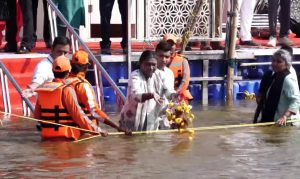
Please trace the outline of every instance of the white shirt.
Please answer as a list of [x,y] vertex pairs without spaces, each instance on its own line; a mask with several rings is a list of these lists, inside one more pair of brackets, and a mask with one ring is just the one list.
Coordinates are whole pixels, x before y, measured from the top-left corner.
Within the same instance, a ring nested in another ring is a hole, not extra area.
[[171,71],[168,67],[164,67],[161,71],[160,69],[161,76],[163,81],[166,86],[167,89],[172,92],[175,92],[174,87],[174,75],[172,71],[172,69]]
[[41,85],[46,82],[50,82],[54,79],[54,75],[52,71],[52,66],[53,60],[51,56],[49,55],[48,57],[40,61],[35,68],[34,73],[32,79],[32,83],[37,83]]
[[168,96],[169,97],[171,93],[176,93],[175,89],[174,88],[174,75],[172,71],[167,67],[165,67],[161,70],[156,70],[158,71],[164,86],[163,85],[163,89],[159,95],[164,98],[164,102],[161,110],[165,110],[165,108],[169,102]]

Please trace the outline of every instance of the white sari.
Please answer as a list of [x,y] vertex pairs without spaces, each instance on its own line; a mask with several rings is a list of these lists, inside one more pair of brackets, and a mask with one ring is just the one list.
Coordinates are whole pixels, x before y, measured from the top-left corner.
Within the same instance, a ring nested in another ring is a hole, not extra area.
[[143,93],[156,93],[161,95],[164,94],[169,93],[169,91],[165,84],[166,81],[158,69],[155,71],[151,78],[146,79],[140,70],[136,70],[131,73],[128,83],[128,87],[126,101],[121,112],[120,126],[127,129],[134,131],[148,130],[157,130],[159,126],[159,118],[158,118],[161,108],[161,107],[154,99],[146,100],[145,102],[141,102]]

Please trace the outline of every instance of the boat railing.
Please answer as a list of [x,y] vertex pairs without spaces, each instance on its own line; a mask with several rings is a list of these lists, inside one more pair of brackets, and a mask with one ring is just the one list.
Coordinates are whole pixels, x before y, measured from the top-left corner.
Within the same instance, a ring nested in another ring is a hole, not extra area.
[[118,105],[121,106],[125,101],[125,96],[113,80],[108,73],[85,43],[76,32],[69,22],[65,19],[64,15],[60,12],[55,3],[51,0],[47,0],[48,4],[48,11],[50,23],[52,38],[53,40],[57,35],[57,23],[56,21],[58,17],[65,26],[66,26],[68,32],[69,32],[72,45],[72,49],[73,53],[79,49],[80,47],[89,54],[89,58],[93,63],[96,87],[96,92],[98,99],[99,104],[104,104],[102,80],[101,76],[103,75],[107,80],[115,92],[116,94]]
[[22,93],[22,89],[6,67],[2,61],[1,59],[0,62],[0,78],[2,90],[2,95],[4,110],[5,113],[10,113],[12,112],[11,108],[9,91],[7,78],[9,80],[18,92],[20,95],[22,99],[23,111],[23,115],[26,116],[30,116],[30,111],[32,112],[34,111],[34,107],[32,103],[31,103],[29,99],[21,95]]

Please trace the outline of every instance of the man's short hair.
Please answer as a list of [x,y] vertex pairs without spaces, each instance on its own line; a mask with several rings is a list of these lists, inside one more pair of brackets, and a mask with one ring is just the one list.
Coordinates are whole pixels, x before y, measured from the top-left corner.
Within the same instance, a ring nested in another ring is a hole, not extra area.
[[66,71],[62,72],[53,72],[54,76],[54,78],[57,78],[64,79],[68,76],[66,75],[69,75],[69,71]]
[[57,45],[61,45],[65,46],[66,45],[70,45],[70,41],[69,38],[68,38],[64,36],[59,36],[55,38],[53,42],[52,48],[53,48]]
[[172,48],[172,47],[168,42],[164,41],[160,41],[157,45],[155,50],[156,52],[161,51],[166,52],[171,50]]

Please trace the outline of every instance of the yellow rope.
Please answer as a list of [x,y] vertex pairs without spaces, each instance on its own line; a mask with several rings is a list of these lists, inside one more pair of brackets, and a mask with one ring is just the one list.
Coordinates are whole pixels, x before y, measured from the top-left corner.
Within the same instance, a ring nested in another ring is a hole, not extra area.
[[[190,130],[199,131],[211,130],[220,129],[237,128],[242,127],[253,127],[262,126],[273,125],[277,123],[275,122],[268,122],[266,123],[258,123],[252,124],[254,123],[248,124],[229,125],[213,126],[204,127],[190,128],[186,129],[186,131]],[[87,132],[95,133],[99,134],[97,132],[81,128],[56,123],[38,119],[33,118],[4,112],[0,111],[0,113],[22,118],[24,119],[28,119],[34,121],[46,123],[55,125],[67,127]],[[168,130],[161,130],[141,131],[136,131],[132,132],[133,135],[146,134],[151,134],[156,133],[154,134],[165,133],[173,133],[178,132],[178,129],[172,129]],[[73,142],[79,142],[92,139],[95,138],[101,137],[101,135],[100,135],[91,136],[91,137],[80,139]],[[126,133],[122,132],[111,132],[113,133],[109,133],[109,135],[123,135]],[[298,122],[300,122],[300,119],[295,119],[297,120],[291,120],[287,121],[287,123]]]
[[[273,125],[277,123],[275,122],[268,122],[264,123],[256,123],[246,124],[230,125],[212,126],[204,127],[190,128],[186,129],[186,131],[190,130],[199,131],[211,130],[222,129],[234,128],[247,127],[253,127],[264,126]],[[155,134],[162,133],[173,133],[178,132],[178,129],[172,129],[168,130],[160,130],[142,131],[136,131],[132,132],[133,135],[144,134],[150,134],[157,133]],[[93,136],[86,138],[73,141],[76,142],[76,143],[88,140],[99,137],[100,136]],[[112,132],[114,133],[109,133],[109,135],[122,135],[125,133],[123,132]],[[291,120],[287,121],[287,123],[298,122],[300,122],[300,119],[296,119],[298,120]]]
[[70,126],[66,125],[53,122],[51,122],[43,120],[33,118],[29,117],[23,116],[18,115],[4,112],[0,111],[0,113],[5,114],[7,114],[13,116],[22,118],[27,119],[34,121],[40,122],[44,123],[51,124],[59,126],[68,127],[74,129],[80,130],[82,131],[94,133],[98,134],[98,132],[93,131],[86,129],[76,127],[72,126]]

